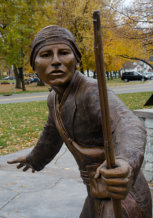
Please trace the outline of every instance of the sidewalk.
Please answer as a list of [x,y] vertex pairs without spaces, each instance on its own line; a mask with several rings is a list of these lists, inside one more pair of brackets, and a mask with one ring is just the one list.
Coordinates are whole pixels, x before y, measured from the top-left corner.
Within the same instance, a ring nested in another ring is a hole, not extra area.
[[[11,160],[20,156],[24,155],[29,152],[29,149],[8,155],[2,156],[0,158],[0,218],[79,218],[80,212],[81,212],[86,195],[86,189],[79,176],[79,172],[76,164],[72,156],[65,146],[63,146],[60,152],[52,162],[43,170],[34,174],[29,171],[25,172],[16,169],[15,165],[8,165],[6,160]],[[153,196],[153,186],[152,188],[152,198]]]
[[8,165],[6,162],[7,160],[11,160],[19,156],[25,155],[29,150],[21,151],[13,154],[7,155],[0,157],[0,218],[78,218],[81,212],[86,195],[86,189],[79,176],[79,172],[76,164],[67,148],[63,146],[60,152],[57,156],[52,163],[51,163],[43,170],[34,174],[29,171],[25,172],[16,169],[15,165]]

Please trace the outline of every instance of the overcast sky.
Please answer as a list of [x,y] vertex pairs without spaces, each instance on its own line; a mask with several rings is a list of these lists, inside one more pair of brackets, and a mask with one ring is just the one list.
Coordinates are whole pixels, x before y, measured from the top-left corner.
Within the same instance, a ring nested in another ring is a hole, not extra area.
[[123,0],[123,4],[127,5],[131,4],[134,0]]

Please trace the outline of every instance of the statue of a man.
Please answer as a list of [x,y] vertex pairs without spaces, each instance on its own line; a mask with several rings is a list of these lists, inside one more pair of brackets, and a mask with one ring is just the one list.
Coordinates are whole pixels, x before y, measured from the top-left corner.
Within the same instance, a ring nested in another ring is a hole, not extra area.
[[31,65],[39,78],[52,87],[53,91],[51,91],[48,97],[48,104],[49,112],[48,119],[38,142],[29,155],[7,162],[11,164],[18,163],[17,169],[23,167],[23,172],[32,167],[32,172],[42,170],[55,156],[59,151],[64,141],[74,157],[78,165],[82,179],[87,188],[88,195],[85,201],[83,209],[79,218],[92,218],[113,217],[113,210],[111,198],[117,199],[121,199],[123,218],[152,218],[151,206],[151,197],[148,185],[140,169],[143,160],[146,140],[146,134],[144,129],[138,118],[126,107],[110,89],[108,89],[108,97],[114,148],[117,167],[113,169],[107,169],[106,165],[101,122],[101,118],[99,98],[97,83],[95,79],[88,78],[77,71],[81,57],[77,44],[72,34],[66,28],[56,26],[48,26],[44,28],[36,35],[32,45],[31,58]]

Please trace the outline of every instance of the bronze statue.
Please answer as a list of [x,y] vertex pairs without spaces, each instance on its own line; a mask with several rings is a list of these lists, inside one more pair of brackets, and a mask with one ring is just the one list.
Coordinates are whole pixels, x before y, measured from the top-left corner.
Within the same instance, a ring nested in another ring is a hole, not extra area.
[[152,211],[151,197],[148,185],[140,169],[143,160],[146,140],[146,133],[140,121],[118,98],[108,87],[108,95],[111,124],[116,162],[118,167],[111,169],[106,168],[105,154],[102,142],[103,137],[102,132],[100,107],[98,89],[96,80],[87,77],[77,71],[81,57],[78,47],[72,34],[66,29],[59,26],[47,26],[38,33],[33,41],[31,55],[31,65],[38,75],[38,77],[51,86],[53,90],[49,93],[48,100],[49,116],[43,131],[38,142],[31,152],[25,157],[21,157],[8,163],[12,164],[19,163],[17,168],[23,167],[23,172],[31,168],[33,172],[41,170],[52,160],[59,151],[64,141],[74,157],[78,165],[82,179],[87,188],[88,195],[85,201],[83,209],[79,218],[100,218],[105,217],[110,218],[114,217],[111,199],[121,199],[123,217],[134,218],[152,218]]

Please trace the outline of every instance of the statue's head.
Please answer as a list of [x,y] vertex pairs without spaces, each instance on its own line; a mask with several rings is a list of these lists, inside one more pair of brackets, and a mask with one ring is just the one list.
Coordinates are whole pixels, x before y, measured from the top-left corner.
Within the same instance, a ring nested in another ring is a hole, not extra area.
[[56,25],[52,25],[44,28],[37,33],[32,44],[31,54],[30,59],[30,63],[32,67],[41,79],[43,80],[50,85],[61,85],[66,83],[70,81],[81,59],[81,55],[75,40],[71,32],[64,28]]

